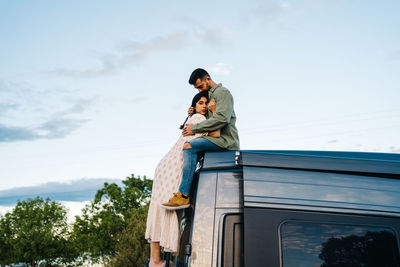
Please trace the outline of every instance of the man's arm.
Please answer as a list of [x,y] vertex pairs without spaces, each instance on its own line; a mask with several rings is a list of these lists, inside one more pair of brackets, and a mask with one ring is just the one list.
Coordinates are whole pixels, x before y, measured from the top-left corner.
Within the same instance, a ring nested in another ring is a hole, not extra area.
[[230,122],[231,117],[233,110],[233,97],[227,89],[222,91],[215,95],[216,104],[217,102],[216,109],[216,114],[212,116],[206,120],[192,126],[193,133],[210,132],[220,129]]

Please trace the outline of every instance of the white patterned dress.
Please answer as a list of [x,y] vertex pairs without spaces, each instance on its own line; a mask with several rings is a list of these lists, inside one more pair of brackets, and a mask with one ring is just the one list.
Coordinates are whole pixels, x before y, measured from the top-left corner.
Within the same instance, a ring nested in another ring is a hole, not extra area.
[[[199,137],[206,135],[206,133],[202,134],[197,134],[190,136],[181,136],[169,152],[161,159],[156,168],[153,183],[151,201],[148,213],[145,237],[149,242],[160,242],[160,246],[164,248],[164,251],[177,253],[178,250],[180,233],[178,220],[176,211],[168,211],[160,207],[160,204],[168,201],[179,188],[182,177],[183,161],[183,149],[184,143]],[[196,124],[206,119],[203,115],[196,113],[189,118],[187,122],[189,124]]]

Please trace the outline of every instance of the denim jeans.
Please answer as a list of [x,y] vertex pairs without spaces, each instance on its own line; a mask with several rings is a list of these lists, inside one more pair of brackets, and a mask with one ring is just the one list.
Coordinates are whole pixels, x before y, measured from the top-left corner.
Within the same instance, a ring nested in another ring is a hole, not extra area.
[[189,193],[196,167],[198,154],[199,152],[212,151],[224,151],[226,150],[216,145],[210,141],[204,138],[196,138],[189,142],[192,148],[183,150],[183,171],[182,180],[179,188],[179,192],[184,193],[182,194],[188,195]]

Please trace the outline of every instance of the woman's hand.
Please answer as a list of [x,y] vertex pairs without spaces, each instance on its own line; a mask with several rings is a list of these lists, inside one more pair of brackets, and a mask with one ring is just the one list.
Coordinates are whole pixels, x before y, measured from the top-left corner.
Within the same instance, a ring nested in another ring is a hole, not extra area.
[[219,138],[220,136],[220,130],[215,130],[217,131],[209,132],[208,135],[212,137]]
[[214,116],[216,113],[216,102],[213,98],[210,102],[209,100],[208,108],[213,114]]
[[182,131],[182,135],[185,136],[193,135],[194,134],[192,130],[192,124],[186,124]]
[[191,105],[188,110],[188,116],[189,116],[193,115],[194,111],[194,109]]

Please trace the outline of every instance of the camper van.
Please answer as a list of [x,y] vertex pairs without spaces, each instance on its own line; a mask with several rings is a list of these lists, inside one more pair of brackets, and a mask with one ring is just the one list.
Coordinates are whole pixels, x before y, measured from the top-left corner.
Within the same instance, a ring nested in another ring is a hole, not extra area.
[[214,266],[235,267],[244,266],[249,267],[268,266],[272,267],[359,266],[400,266],[399,240],[400,228],[400,154],[351,152],[305,151],[228,151],[228,152],[207,152],[199,164],[192,190],[193,201],[191,207],[179,212],[181,233],[180,252],[174,260],[176,266],[195,267]]

